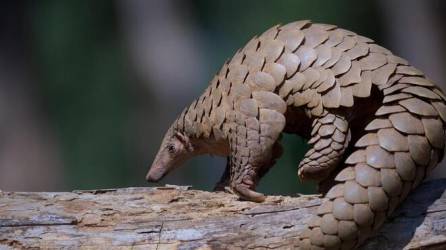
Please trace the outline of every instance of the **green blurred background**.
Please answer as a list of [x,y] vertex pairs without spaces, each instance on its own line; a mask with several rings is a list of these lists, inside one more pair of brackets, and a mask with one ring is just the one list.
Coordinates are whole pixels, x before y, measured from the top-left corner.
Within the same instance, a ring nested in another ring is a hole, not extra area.
[[[165,131],[182,109],[204,90],[208,82],[224,61],[253,36],[276,24],[302,19],[334,24],[371,38],[409,60],[442,86],[445,81],[445,14],[446,6],[444,1],[425,0],[359,1],[349,0],[327,1],[298,1],[294,0],[270,1],[237,1],[123,0],[115,1],[97,0],[43,1],[6,1],[1,3],[0,14],[0,155],[0,190],[57,190],[90,189],[148,185],[143,179]],[[296,136],[286,135],[283,140],[285,154],[260,184],[259,190],[269,194],[309,193],[315,190],[311,183],[302,184],[297,181],[297,165],[307,149],[306,142]],[[210,190],[217,181],[223,170],[225,159],[201,157],[193,160],[167,177],[162,184],[192,185],[196,188]]]

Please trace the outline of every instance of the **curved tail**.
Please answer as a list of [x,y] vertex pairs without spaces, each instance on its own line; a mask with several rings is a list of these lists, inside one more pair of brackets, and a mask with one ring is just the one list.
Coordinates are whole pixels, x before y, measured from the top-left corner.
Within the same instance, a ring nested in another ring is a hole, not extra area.
[[437,164],[442,158],[444,153],[446,112],[445,97],[432,83],[421,76],[417,76],[414,68],[407,66],[398,66],[396,75],[397,80],[384,86],[379,86],[384,94],[383,105],[375,112],[375,119],[370,122],[365,129],[364,135],[356,142],[354,152],[345,160],[345,167],[335,178],[337,184],[332,187],[326,195],[327,200],[320,206],[317,216],[311,220],[307,228],[301,235],[301,249],[309,248],[348,249],[357,247],[383,224],[386,218],[424,178]]

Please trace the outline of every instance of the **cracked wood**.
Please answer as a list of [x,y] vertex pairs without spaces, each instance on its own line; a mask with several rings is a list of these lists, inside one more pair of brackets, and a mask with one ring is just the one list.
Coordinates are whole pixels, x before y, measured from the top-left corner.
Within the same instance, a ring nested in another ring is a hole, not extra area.
[[[168,186],[156,188],[132,188],[51,193],[15,192],[0,192],[0,249],[40,248],[81,248],[104,249],[126,248],[149,249],[261,249],[269,248],[291,249],[295,246],[297,237],[310,221],[310,214],[314,214],[322,201],[317,195],[304,195],[295,197],[277,196],[268,196],[264,203],[241,201],[234,195],[221,192],[212,193],[203,191],[190,190],[186,187]],[[362,249],[416,249],[423,247],[430,249],[440,249],[446,246],[446,196],[444,192],[446,185],[446,179],[430,181],[421,185],[403,204],[377,234],[366,242]]]

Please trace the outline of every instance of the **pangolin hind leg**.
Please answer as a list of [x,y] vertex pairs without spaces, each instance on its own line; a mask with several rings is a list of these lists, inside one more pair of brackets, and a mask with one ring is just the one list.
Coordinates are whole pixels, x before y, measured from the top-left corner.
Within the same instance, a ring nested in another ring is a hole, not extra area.
[[301,247],[308,250],[313,247],[332,248],[344,248],[348,249],[357,247],[383,224],[387,216],[403,201],[410,191],[422,181],[424,177],[438,162],[444,149],[444,141],[437,139],[445,137],[443,125],[432,105],[418,100],[417,104],[424,105],[428,112],[422,113],[403,102],[399,102],[410,110],[392,108],[390,111],[389,106],[399,106],[399,103],[390,103],[377,111],[378,116],[367,125],[365,129],[366,133],[355,144],[355,150],[345,161],[345,167],[335,178],[336,184],[330,189],[326,195],[327,200],[318,208],[318,215],[311,220],[306,231],[301,234]]
[[320,181],[326,179],[329,175],[336,167],[340,161],[349,143],[351,134],[350,135],[349,123],[343,116],[334,114],[328,112],[319,118],[314,119],[312,126],[311,138],[308,142],[312,147],[305,155],[304,159],[300,162],[298,173],[300,179],[304,180],[308,180],[308,179]]

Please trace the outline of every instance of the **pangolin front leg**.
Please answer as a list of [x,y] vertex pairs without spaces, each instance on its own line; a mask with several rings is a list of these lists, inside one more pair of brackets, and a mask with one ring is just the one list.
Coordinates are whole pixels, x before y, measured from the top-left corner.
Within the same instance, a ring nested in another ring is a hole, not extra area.
[[259,107],[256,116],[248,116],[242,113],[237,114],[236,117],[242,117],[237,122],[236,131],[233,132],[230,137],[231,152],[230,159],[231,170],[230,177],[230,185],[234,192],[244,199],[254,201],[264,201],[264,195],[254,191],[259,180],[280,154],[280,146],[278,146],[278,141],[286,123],[284,113],[286,109],[285,102],[278,96],[270,92],[260,91],[258,93],[254,93],[253,98],[242,100],[240,105],[243,106],[248,103],[252,106]]
[[350,131],[347,119],[342,116],[326,112],[327,113],[318,118],[314,119],[312,126],[311,138],[308,143],[313,147],[305,154],[304,158],[300,163],[298,173],[300,179],[305,180],[310,179],[320,181],[326,178],[337,165],[340,161],[344,152],[347,147],[350,140]]
[[[261,179],[275,164],[278,158],[280,158],[283,152],[283,149],[280,143],[277,141],[273,146],[271,158],[270,162],[259,169],[258,178]],[[216,191],[224,191],[225,187],[229,186],[230,182],[231,163],[230,158],[231,157],[227,157],[227,163],[224,171],[218,182],[215,186],[213,190]]]

